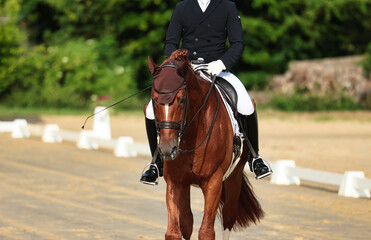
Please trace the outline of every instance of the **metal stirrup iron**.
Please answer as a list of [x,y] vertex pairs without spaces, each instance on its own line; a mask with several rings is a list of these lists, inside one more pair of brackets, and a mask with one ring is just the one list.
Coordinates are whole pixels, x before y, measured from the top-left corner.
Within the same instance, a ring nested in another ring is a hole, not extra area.
[[153,154],[152,161],[145,166],[141,174],[141,176],[142,176],[149,165],[149,167],[154,166],[156,168],[157,172],[157,177],[156,181],[152,182],[144,181],[141,180],[139,181],[145,184],[154,186],[158,184],[160,176],[159,168],[158,167],[156,163],[155,163],[159,153],[158,148],[158,146]]
[[[265,159],[260,156],[259,155],[256,159],[254,156],[251,164],[252,168],[251,166],[252,171],[254,174],[256,179],[258,179],[258,180],[270,175],[271,174],[273,173],[272,169],[269,163],[270,162],[265,161]],[[268,172],[265,173],[265,174],[258,176],[257,176],[253,167],[254,165],[254,163],[257,159],[261,159],[266,165],[268,168]]]
[[157,172],[157,177],[156,181],[152,182],[144,181],[141,180],[139,181],[145,184],[154,186],[157,185],[158,185],[159,179],[160,178],[159,174],[159,170],[156,164],[152,163],[148,163],[144,168],[141,174],[142,176],[149,165],[150,168],[150,166],[154,166],[156,168]]

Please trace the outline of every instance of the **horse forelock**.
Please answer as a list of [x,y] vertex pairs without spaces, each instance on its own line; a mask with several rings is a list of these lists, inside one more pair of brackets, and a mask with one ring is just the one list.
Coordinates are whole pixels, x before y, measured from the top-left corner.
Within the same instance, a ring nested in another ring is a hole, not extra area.
[[175,51],[174,51],[169,58],[164,61],[164,63],[171,62],[179,61],[183,63],[187,63],[189,66],[190,64],[188,60],[188,52],[187,50],[179,49]]
[[[186,83],[185,80],[186,77],[181,75],[178,70],[182,68],[185,63],[188,67],[188,69],[192,69],[190,61],[188,59],[188,50],[178,49],[172,53],[170,57],[165,60],[159,67],[160,69],[154,76],[153,86],[158,94],[162,101],[159,101],[163,104],[167,104],[173,102],[174,98],[178,91],[175,91],[182,83]],[[167,66],[168,64],[172,65],[173,63],[179,67],[171,67]],[[165,94],[159,92],[170,92],[168,91],[174,91],[174,92],[169,93]],[[177,90],[183,89],[186,86],[183,86]],[[192,78],[189,74],[188,76]]]

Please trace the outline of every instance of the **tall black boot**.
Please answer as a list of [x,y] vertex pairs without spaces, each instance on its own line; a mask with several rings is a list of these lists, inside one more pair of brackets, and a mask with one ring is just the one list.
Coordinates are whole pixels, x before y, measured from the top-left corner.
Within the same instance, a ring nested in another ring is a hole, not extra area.
[[[158,155],[156,159],[155,164],[158,166],[150,165],[149,169],[142,175],[140,181],[147,184],[157,184],[156,179],[157,181],[158,176],[163,176],[163,161],[159,155]],[[155,124],[155,120],[151,120],[147,118],[145,118],[145,122],[148,140],[152,156],[152,158],[155,153],[157,146],[157,133]]]
[[238,115],[240,126],[243,130],[243,132],[247,134],[247,136],[245,135],[250,142],[257,156],[254,158],[251,152],[250,150],[248,156],[248,161],[250,168],[250,169],[255,175],[256,179],[260,179],[270,175],[272,171],[265,163],[262,158],[259,154],[258,129],[258,125],[257,116],[256,110],[254,110],[253,114],[249,115],[243,115],[238,113]]

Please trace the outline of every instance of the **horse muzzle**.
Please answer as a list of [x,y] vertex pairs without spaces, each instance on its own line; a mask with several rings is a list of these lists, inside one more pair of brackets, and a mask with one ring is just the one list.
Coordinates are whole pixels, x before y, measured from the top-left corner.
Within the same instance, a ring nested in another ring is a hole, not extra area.
[[159,154],[166,160],[174,160],[176,157],[178,153],[179,139],[179,131],[181,127],[182,126],[178,123],[170,121],[163,121],[158,123],[158,129],[160,129],[160,139],[158,147],[159,151]]
[[173,139],[168,142],[166,142],[166,143],[160,140],[160,142],[158,146],[159,154],[166,160],[174,160],[178,154],[178,143],[177,139]]

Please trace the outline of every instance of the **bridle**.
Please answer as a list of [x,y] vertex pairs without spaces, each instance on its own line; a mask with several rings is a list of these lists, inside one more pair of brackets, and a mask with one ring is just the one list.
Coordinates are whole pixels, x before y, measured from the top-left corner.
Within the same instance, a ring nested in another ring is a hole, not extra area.
[[[155,88],[155,86],[153,83],[153,88],[157,93],[162,94],[168,94],[177,91],[185,85],[186,101],[182,118],[181,123],[179,123],[172,121],[164,121],[158,122],[156,115],[155,118],[156,128],[158,136],[160,135],[160,129],[173,129],[178,131],[178,141],[179,143],[182,136],[186,130],[191,124],[206,104],[207,100],[208,100],[212,90],[214,89],[216,94],[217,104],[217,108],[213,118],[212,122],[208,131],[202,142],[196,147],[192,149],[188,150],[183,150],[179,149],[178,152],[179,154],[186,153],[196,151],[206,140],[210,134],[215,124],[216,118],[219,111],[220,104],[216,88],[214,87],[215,85],[216,76],[212,76],[212,80],[211,85],[205,98],[202,104],[198,110],[186,126],[187,115],[189,107],[189,102],[187,84],[186,78],[184,77],[184,81],[176,88],[172,90],[166,91],[161,91]],[[161,68],[170,67],[174,68],[179,69],[179,65],[175,62],[167,62],[160,66]],[[154,100],[152,99],[153,104],[152,105],[154,108]]]
[[[177,87],[172,90],[165,91],[161,90],[158,90],[155,86],[155,84],[152,86],[155,91],[160,94],[168,94],[173,93],[179,91],[184,85],[185,87],[186,97],[187,101],[186,101],[183,113],[183,117],[181,123],[176,122],[172,121],[164,121],[158,122],[157,117],[155,115],[155,119],[157,134],[160,135],[160,130],[163,129],[173,129],[179,131],[178,136],[179,140],[180,138],[184,132],[184,128],[187,114],[188,110],[188,93],[187,89],[186,78],[184,77],[182,82],[180,83],[178,87]],[[170,67],[178,69],[179,67],[178,63],[172,62],[168,62],[160,66],[161,68]],[[152,105],[154,108],[154,99],[152,99],[153,104]],[[154,110],[153,108],[153,112],[155,112]]]

